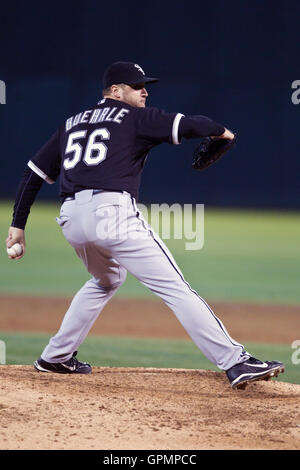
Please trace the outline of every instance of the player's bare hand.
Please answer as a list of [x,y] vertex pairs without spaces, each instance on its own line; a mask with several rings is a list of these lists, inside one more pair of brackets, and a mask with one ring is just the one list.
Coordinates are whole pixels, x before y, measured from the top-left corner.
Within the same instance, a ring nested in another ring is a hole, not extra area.
[[227,139],[232,140],[235,136],[232,132],[225,128],[225,130],[223,134],[219,136],[210,136],[211,139],[218,139],[222,138],[223,139]]
[[221,138],[232,140],[235,137],[233,133],[227,129],[225,127],[225,132],[220,136],[218,137]]
[[22,253],[18,256],[14,256],[8,255],[9,258],[17,260],[22,258],[24,256],[26,247],[25,237],[24,230],[14,227],[10,227],[8,232],[8,236],[6,240],[6,248],[10,248],[17,243],[21,245],[22,249]]

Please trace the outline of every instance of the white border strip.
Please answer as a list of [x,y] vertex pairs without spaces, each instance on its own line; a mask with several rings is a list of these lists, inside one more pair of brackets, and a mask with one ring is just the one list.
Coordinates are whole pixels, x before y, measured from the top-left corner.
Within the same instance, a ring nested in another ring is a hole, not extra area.
[[175,117],[173,123],[172,132],[172,136],[173,144],[178,145],[180,144],[178,137],[178,130],[180,121],[183,116],[184,118],[184,115],[180,113],[178,113]]
[[54,184],[55,182],[50,178],[41,170],[30,160],[27,165],[28,165],[30,169],[31,169],[39,176],[49,184]]

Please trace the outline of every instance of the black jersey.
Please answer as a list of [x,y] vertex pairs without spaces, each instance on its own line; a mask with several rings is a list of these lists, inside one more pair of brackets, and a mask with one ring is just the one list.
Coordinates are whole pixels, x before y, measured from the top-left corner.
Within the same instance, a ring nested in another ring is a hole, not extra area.
[[120,101],[107,98],[102,100],[92,109],[85,110],[69,118],[55,133],[51,138],[28,163],[29,167],[42,178],[49,183],[54,183],[60,175],[60,194],[62,198],[85,189],[125,190],[137,199],[139,190],[141,173],[149,150],[160,143],[179,144],[178,129],[180,121],[183,115],[179,113],[167,113],[159,109],[147,107],[143,108],[133,107]]

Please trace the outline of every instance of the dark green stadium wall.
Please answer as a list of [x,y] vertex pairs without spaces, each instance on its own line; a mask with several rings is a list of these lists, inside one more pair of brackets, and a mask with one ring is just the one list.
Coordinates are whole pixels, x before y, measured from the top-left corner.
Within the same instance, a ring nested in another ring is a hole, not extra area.
[[[183,1],[168,2],[160,1],[128,2],[74,1],[14,2],[1,5],[1,26],[0,79],[6,82],[6,105],[0,105],[1,169],[0,198],[13,197],[25,164],[55,130],[58,124],[74,113],[95,103],[101,94],[101,76],[106,66],[117,59],[138,62],[149,75],[161,77],[160,84],[149,86],[148,105],[186,114],[205,114],[238,133],[238,146],[207,172],[197,173],[191,169],[192,152],[197,141],[187,141],[179,146],[162,145],[151,152],[144,171],[140,196],[140,202],[176,202],[203,203],[212,206],[300,209],[300,188],[299,137],[300,105],[292,103],[292,83],[300,77],[300,42],[299,25],[300,3],[296,1],[277,2],[260,0],[248,1]],[[49,186],[45,184],[39,198],[56,199],[59,185]]]

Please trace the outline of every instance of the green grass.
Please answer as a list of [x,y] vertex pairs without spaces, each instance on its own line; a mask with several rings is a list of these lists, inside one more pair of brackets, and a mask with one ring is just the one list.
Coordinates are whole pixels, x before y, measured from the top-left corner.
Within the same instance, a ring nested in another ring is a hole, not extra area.
[[[192,341],[184,340],[145,339],[117,337],[103,337],[89,336],[81,346],[79,356],[80,360],[90,362],[93,366],[131,367],[183,368],[188,369],[207,369],[217,371],[220,370],[204,357]],[[5,332],[0,333],[0,339],[6,343],[6,364],[31,364],[37,359],[48,342],[50,336],[46,334],[11,333]],[[264,360],[276,359],[284,362],[286,366],[286,372],[279,376],[278,380],[288,382],[300,384],[300,364],[296,365],[292,363],[291,357],[294,350],[287,345],[268,345],[253,343],[246,343],[245,347],[251,354]]]
[[[185,246],[186,240],[165,240],[186,279],[201,296],[210,300],[247,301],[296,304],[300,302],[299,280],[300,276],[300,213],[215,210],[205,209],[205,240],[203,249],[195,251],[186,251]],[[59,210],[59,204],[45,204],[37,203],[33,206],[26,230],[27,248],[27,255],[21,261],[12,261],[7,259],[4,242],[11,219],[12,203],[2,202],[0,206],[0,231],[3,242],[3,248],[0,252],[0,292],[5,293],[27,294],[68,295],[75,293],[89,277],[83,265],[64,238],[55,220]],[[126,282],[116,295],[125,297],[150,297],[154,295],[129,274]]]

